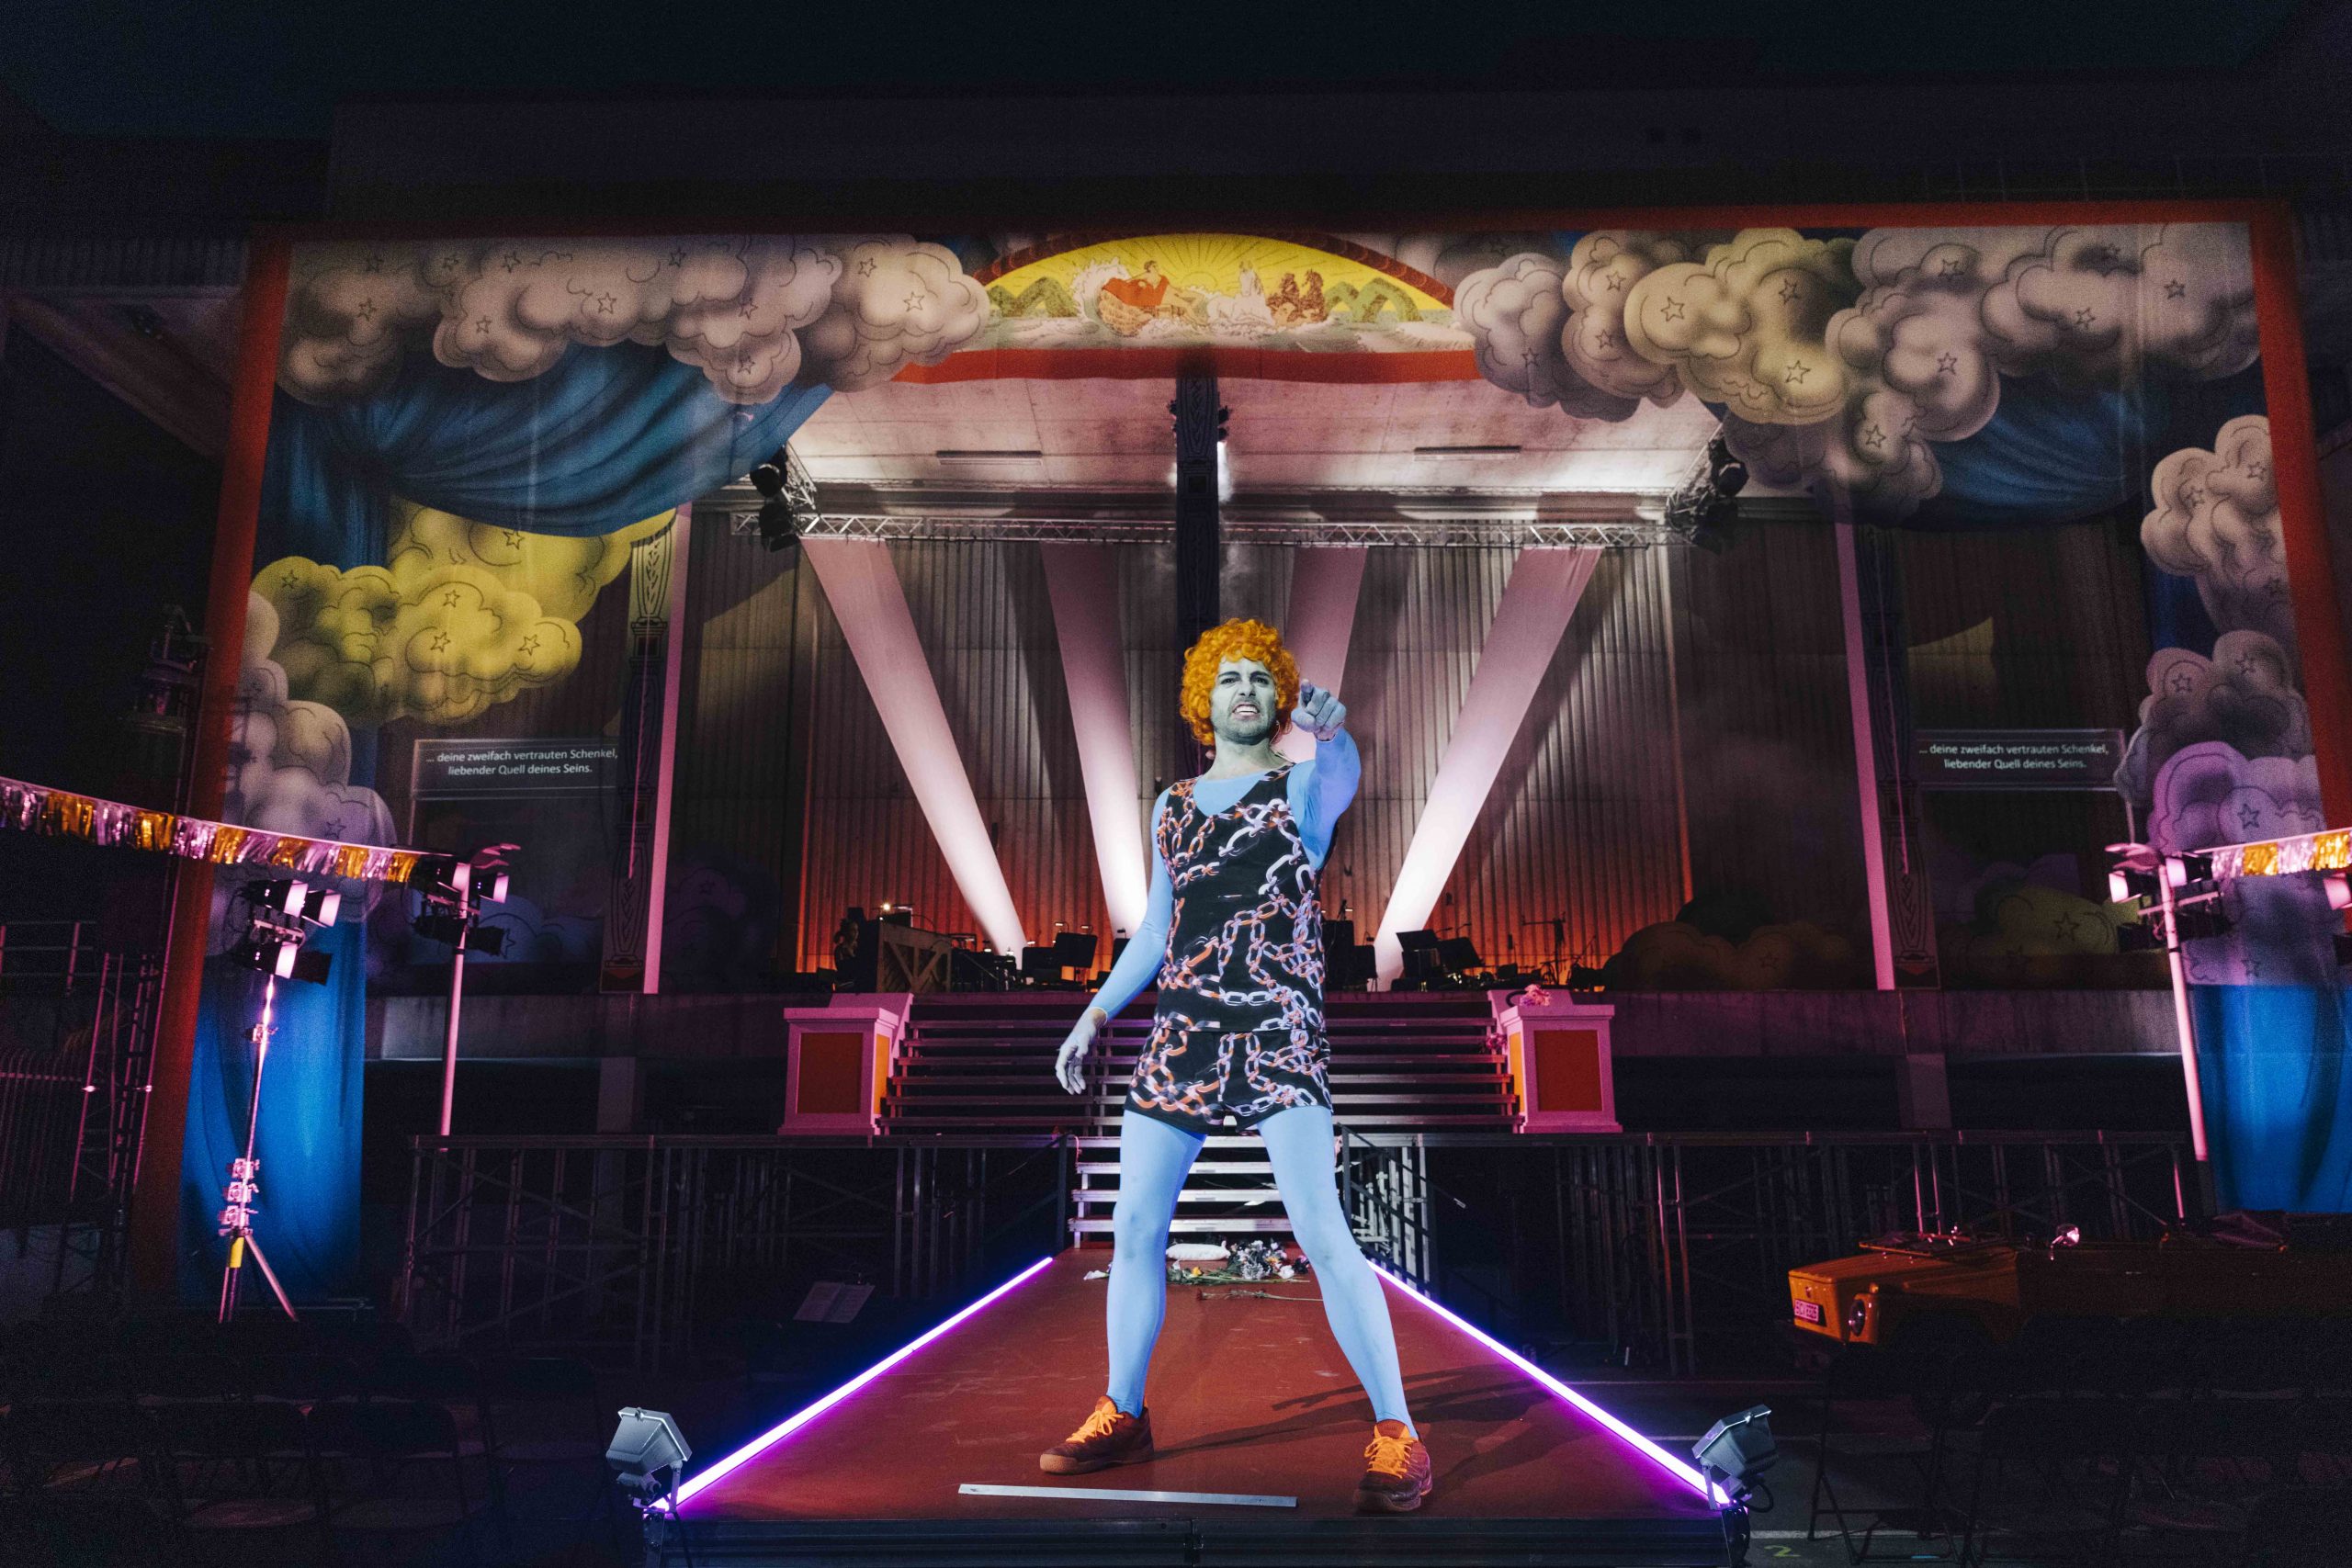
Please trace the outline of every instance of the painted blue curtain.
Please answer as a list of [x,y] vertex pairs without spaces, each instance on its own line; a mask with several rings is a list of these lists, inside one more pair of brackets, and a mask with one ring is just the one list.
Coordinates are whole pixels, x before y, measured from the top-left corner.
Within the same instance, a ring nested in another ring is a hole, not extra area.
[[[1965,528],[2048,525],[2146,507],[2146,485],[2157,461],[2181,446],[2207,445],[2229,419],[2265,411],[2259,364],[2219,381],[2183,383],[2150,379],[2123,390],[2067,388],[2044,378],[2004,378],[1999,410],[1984,429],[1967,441],[1935,447],[1943,473],[1942,490],[1909,523],[1926,528]],[[2209,654],[2218,635],[2191,581],[2145,563],[2145,605],[2153,647],[2180,647]]]
[[390,497],[395,495],[480,522],[562,536],[606,533],[690,500],[744,474],[786,440],[829,395],[826,387],[789,388],[767,404],[748,408],[720,400],[699,369],[679,363],[659,347],[630,344],[597,350],[575,349],[548,371],[527,380],[501,384],[420,355],[408,356],[395,380],[362,401],[322,408],[278,394],[273,417],[260,529],[262,557],[300,555],[345,567],[378,560],[388,541]]
[[[279,981],[258,1127],[261,1201],[254,1229],[280,1280],[298,1303],[350,1291],[358,1259],[359,1162],[366,983],[363,928],[344,924],[321,932],[308,947],[333,956],[326,984]],[[196,1038],[182,1173],[180,1294],[191,1305],[215,1301],[228,1244],[216,1232],[230,1161],[243,1153],[255,1055],[247,1032],[258,1021],[265,977],[216,958],[207,964]],[[267,1286],[249,1263],[240,1296],[246,1306],[268,1306]]]
[[2346,1071],[2352,1025],[2341,987],[2311,985],[2197,986],[2190,990],[2199,1035],[2199,1079],[2205,1104],[2209,1149],[2221,1207],[2336,1213],[2352,1211],[2352,1075]]
[[[255,565],[291,554],[342,567],[380,562],[388,544],[394,495],[472,519],[549,535],[605,534],[691,500],[743,475],[784,443],[825,399],[828,388],[790,388],[767,404],[748,408],[720,400],[701,372],[652,345],[574,350],[538,378],[503,384],[413,355],[391,383],[358,403],[317,407],[277,394],[268,449]],[[365,931],[354,923],[312,942],[336,957],[328,987],[280,983],[280,1017],[264,1081],[262,1209],[255,1232],[297,1301],[347,1292],[356,1284],[364,1051]],[[227,1163],[241,1149],[259,977],[216,958],[207,964],[183,1168],[184,1299],[208,1303],[216,1290],[227,1244],[214,1233]],[[376,732],[354,728],[352,784],[374,784]]]

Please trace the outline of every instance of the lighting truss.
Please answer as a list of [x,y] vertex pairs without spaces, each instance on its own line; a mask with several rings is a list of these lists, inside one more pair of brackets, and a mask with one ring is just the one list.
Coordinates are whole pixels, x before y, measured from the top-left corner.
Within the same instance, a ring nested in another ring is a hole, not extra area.
[[[1227,511],[1220,526],[1227,542],[1261,545],[1412,547],[1549,547],[1631,548],[1690,544],[1691,519],[1514,517],[1486,515],[1369,520],[1338,518],[1254,519]],[[1174,540],[1173,524],[1139,517],[1062,518],[823,512],[801,530],[801,536],[893,542],[967,541],[1167,544]],[[729,525],[737,535],[753,531],[757,512],[733,513]]]

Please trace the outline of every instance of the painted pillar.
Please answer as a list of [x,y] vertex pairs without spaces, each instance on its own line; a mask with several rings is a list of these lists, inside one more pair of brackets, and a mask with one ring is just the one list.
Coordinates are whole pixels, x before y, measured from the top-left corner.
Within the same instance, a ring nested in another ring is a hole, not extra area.
[[689,552],[691,506],[682,506],[669,529],[631,547],[629,648],[621,723],[621,779],[626,817],[611,870],[600,981],[603,991],[659,992],[660,953],[684,637],[684,607]]

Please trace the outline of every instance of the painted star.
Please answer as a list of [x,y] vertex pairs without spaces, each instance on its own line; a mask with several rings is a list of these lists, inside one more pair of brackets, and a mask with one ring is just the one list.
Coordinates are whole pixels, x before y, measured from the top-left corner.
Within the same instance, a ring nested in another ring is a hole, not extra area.
[[685,248],[680,247],[670,252],[667,260],[667,265],[673,268],[683,266],[687,254]]
[[749,373],[754,363],[752,355],[748,352],[740,353],[734,367],[740,372]]
[[1624,285],[1624,278],[1612,272],[1605,275],[1603,286],[1606,292],[1614,293],[1623,291]]
[[1661,313],[1664,320],[1669,321],[1681,320],[1685,313],[1685,307],[1679,299],[1671,299],[1664,307]]
[[502,530],[503,540],[508,547],[520,548],[525,541],[525,536],[520,531],[510,529]]
[[369,274],[380,274],[383,269],[383,260],[380,254],[371,254],[363,262],[363,272]]
[[290,570],[282,575],[280,581],[282,588],[289,591],[299,586],[300,581],[299,572]]
[[2241,653],[2236,661],[2236,668],[2241,674],[2249,676],[2255,673],[2258,667],[2258,661],[2251,653]]
[[1875,450],[1883,446],[1886,438],[1885,434],[1875,422],[1865,426],[1861,434],[1862,444]]
[[876,264],[871,256],[860,258],[855,269],[860,276],[871,276],[875,271]]
[[2169,299],[2176,299],[2183,298],[2186,291],[2184,283],[2177,279],[2167,280],[2164,288],[2165,297]]
[[2077,309],[2074,315],[2074,324],[2079,329],[2088,329],[2095,321],[2095,313],[2089,307]]
[[519,653],[528,656],[537,652],[540,639],[534,634],[526,637],[519,646]]
[[912,311],[920,308],[927,299],[927,295],[919,289],[910,293],[905,299],[904,307],[908,311]]
[[2186,671],[2172,677],[2169,682],[2172,691],[2177,694],[2187,694],[2194,690],[2196,682],[2194,677]]
[[2251,832],[2258,829],[2261,814],[2259,808],[2249,802],[2240,807],[2241,827],[2243,830]]
[[1618,345],[1618,338],[1615,331],[1605,329],[1597,334],[1594,342],[1596,349],[1604,352],[1613,352]]
[[2200,485],[2191,484],[2183,488],[2180,493],[2181,502],[2192,510],[2201,505],[2205,495]]
[[1801,361],[1797,361],[1791,364],[1784,375],[1784,384],[1802,384],[1809,375],[1809,367]]
[[458,590],[453,588],[444,592],[443,603],[446,607],[455,608],[460,602],[463,594]]
[[739,308],[739,317],[747,320],[753,316],[757,309],[756,302],[747,298]]
[[616,297],[609,293],[605,293],[597,297],[599,313],[612,314],[616,301]]
[[445,650],[452,640],[448,634],[437,631],[428,641],[428,648],[430,651],[437,652]]
[[1940,275],[1944,276],[1959,276],[1967,271],[1967,265],[1965,259],[1958,256],[1951,256],[1943,259],[1940,265]]
[[2245,470],[2251,479],[2260,480],[2267,477],[2269,470],[2269,464],[2259,459],[2247,463]]
[[1800,284],[1795,277],[1783,277],[1779,291],[1779,298],[1783,303],[1792,300],[1800,290]]
[[492,322],[491,317],[483,316],[477,319],[475,325],[478,333],[486,335],[492,328]]
[[2262,963],[2257,959],[2248,957],[2244,964],[2244,972],[2248,979],[2258,979],[2262,972]]
[[510,249],[502,259],[503,269],[510,274],[523,265],[523,259],[517,251]]
[[355,312],[356,319],[362,321],[371,321],[377,310],[371,298],[364,299]]
[[1937,372],[1940,375],[1951,375],[1956,371],[1958,361],[1956,355],[1948,352],[1939,355],[1937,362]]

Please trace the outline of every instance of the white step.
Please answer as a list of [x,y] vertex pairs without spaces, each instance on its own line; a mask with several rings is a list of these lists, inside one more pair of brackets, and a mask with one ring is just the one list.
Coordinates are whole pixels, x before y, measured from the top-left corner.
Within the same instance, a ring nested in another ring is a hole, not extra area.
[[[1170,1232],[1193,1232],[1247,1231],[1288,1234],[1291,1228],[1287,1219],[1257,1217],[1216,1219],[1178,1217],[1168,1223]],[[1080,1217],[1069,1222],[1072,1232],[1105,1234],[1114,1230],[1115,1221],[1109,1217]]]
[[[1178,1193],[1178,1202],[1233,1201],[1238,1202],[1278,1201],[1281,1195],[1278,1188],[1194,1189],[1188,1187]],[[1073,1190],[1071,1196],[1074,1201],[1089,1205],[1117,1201],[1122,1195],[1122,1190],[1080,1188]]]

